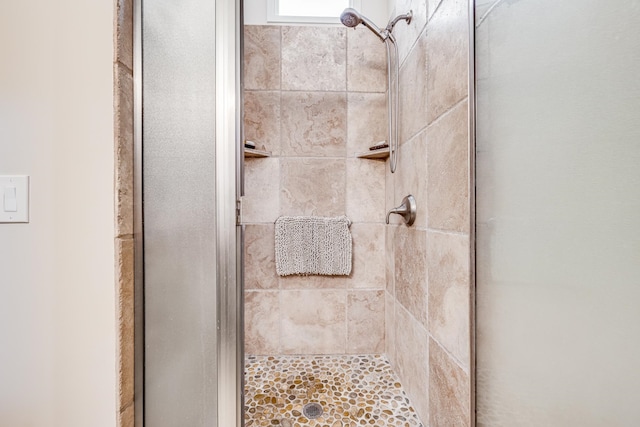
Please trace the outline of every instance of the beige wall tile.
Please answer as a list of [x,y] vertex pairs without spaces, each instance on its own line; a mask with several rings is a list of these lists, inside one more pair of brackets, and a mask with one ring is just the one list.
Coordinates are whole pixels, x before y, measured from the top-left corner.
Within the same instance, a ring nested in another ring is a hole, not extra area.
[[387,87],[387,55],[385,46],[377,36],[364,28],[360,27],[352,31],[347,31],[347,90],[353,92],[385,92]]
[[350,276],[321,276],[311,275],[307,276],[295,275],[290,276],[283,276],[279,277],[280,288],[283,290],[320,289],[346,289],[347,283],[351,280]]
[[431,18],[434,14],[442,1],[443,0],[428,0],[428,11],[429,19],[431,19]]
[[470,296],[469,273],[469,260],[470,254],[469,237],[465,235],[430,232],[427,235],[427,255],[429,286],[428,311],[430,333],[464,366],[470,366],[470,313],[469,300]]
[[[416,200],[417,210],[415,224],[411,227],[420,228],[426,228],[427,224],[427,176],[426,172],[427,162],[427,133],[423,131],[412,139],[401,146],[399,150],[398,164],[395,175],[395,196],[396,194],[395,206],[399,206],[405,196],[411,194]],[[402,221],[401,217],[397,215],[392,215],[398,220]]]
[[275,251],[274,224],[248,224],[245,228],[245,257],[244,261],[245,273],[245,289],[277,289],[279,285],[278,277],[275,266]]
[[402,63],[407,57],[411,48],[414,46],[415,42],[423,30],[427,21],[427,0],[395,0],[395,9],[396,15],[404,14],[412,10],[413,14],[412,22],[408,25],[404,22],[399,22],[394,29],[394,34],[398,42],[399,55]]
[[244,121],[245,139],[256,143],[256,148],[271,151],[273,155],[280,155],[280,91],[245,91],[244,96]]
[[389,360],[394,370],[397,370],[396,343],[396,318],[395,313],[396,301],[394,296],[390,292],[385,292],[385,353]]
[[422,324],[400,305],[396,306],[396,322],[395,327],[396,343],[397,373],[405,389],[424,425],[429,425],[429,356],[428,335]]
[[280,314],[279,293],[276,291],[246,291],[245,296],[245,353],[255,355],[278,354],[280,350]]
[[389,225],[385,227],[385,253],[386,275],[386,291],[390,293],[391,295],[395,295],[395,251],[394,242],[395,234],[397,227]]
[[243,199],[243,221],[246,223],[274,223],[280,214],[279,198],[280,168],[279,158],[262,158],[260,159],[245,159],[245,196]]
[[[126,66],[129,70],[133,70],[133,1],[127,0],[116,0],[117,11],[115,36],[116,34],[115,61],[121,63]],[[133,116],[133,112],[131,109],[129,112],[131,116]]]
[[134,301],[134,284],[133,195],[133,170],[134,166],[133,115],[133,1],[117,0],[115,20],[114,73],[114,128],[115,150],[115,264],[117,315],[117,383],[116,426],[121,427],[134,427],[134,421]]
[[468,376],[446,353],[434,340],[430,338],[429,343],[429,416],[429,425],[435,427],[468,426],[470,422],[470,381]]
[[347,156],[354,156],[356,153],[365,152],[372,146],[388,140],[388,129],[387,98],[386,94],[372,93],[348,93],[348,117],[347,121],[348,133]]
[[117,420],[116,427],[135,427],[135,406],[133,401],[126,407],[121,409],[117,416]]
[[468,232],[470,225],[468,153],[468,107],[467,102],[463,102],[440,120],[429,127],[427,137],[429,141],[428,148],[427,184],[428,198],[428,219],[429,227],[435,229]]
[[244,28],[244,70],[245,76],[244,83],[245,89],[268,90],[275,90],[280,89],[281,61],[281,35],[279,26],[246,25]]
[[348,291],[347,310],[347,353],[358,354],[365,354],[380,353],[385,350],[385,304],[384,291]]
[[468,95],[468,2],[464,0],[442,0],[440,6],[429,22],[426,39],[427,61],[427,91],[429,100],[428,109],[428,123],[432,122],[455,104]]
[[133,238],[121,239],[115,239],[116,247],[116,268],[118,316],[117,367],[119,380],[118,387],[118,406],[121,410],[132,404],[134,399],[134,242]]
[[115,179],[116,205],[115,209],[116,221],[116,236],[132,236],[134,227],[133,208],[134,187],[133,176],[134,162],[133,153],[134,149],[133,132],[133,78],[131,72],[120,64],[115,64],[114,126],[116,143],[115,151],[116,157]]
[[418,40],[416,46],[407,58],[400,71],[399,108],[399,136],[401,144],[407,141],[427,125],[427,77],[426,46],[427,40],[423,34]]
[[356,159],[346,159],[347,170],[346,205],[346,211],[347,215],[352,222],[372,222],[383,223],[385,215],[385,163],[378,161]]
[[289,26],[282,26],[282,90],[289,90],[346,91],[346,28],[336,27]]
[[282,92],[282,156],[317,156],[344,157],[346,153],[347,125],[347,100],[346,93],[318,92]]
[[398,301],[419,321],[426,327],[427,323],[427,282],[426,259],[426,232],[412,228],[408,228],[404,226],[399,226],[396,231],[394,242],[395,264],[395,290]]
[[294,290],[281,292],[282,312],[281,324],[282,336],[282,352],[286,354],[337,354],[345,352],[346,344],[346,330],[345,326],[346,318],[346,291],[326,290]]
[[346,211],[345,191],[346,187],[346,167],[345,160],[335,159],[283,158],[281,162],[281,209],[282,215],[302,215],[335,216],[344,215]]
[[350,288],[367,289],[384,289],[386,285],[385,252],[385,224],[379,224],[361,223],[361,224],[351,224],[351,230],[353,241],[353,265],[351,279],[348,284]]

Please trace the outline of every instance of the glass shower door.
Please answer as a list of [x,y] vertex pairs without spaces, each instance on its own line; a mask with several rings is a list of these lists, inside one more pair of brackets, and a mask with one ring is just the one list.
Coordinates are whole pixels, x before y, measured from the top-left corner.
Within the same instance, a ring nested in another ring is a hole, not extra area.
[[240,53],[239,36],[241,4],[235,0],[138,1],[137,7],[142,32],[137,48],[142,65],[141,85],[141,141],[137,142],[142,155],[141,185],[144,231],[144,290],[135,296],[144,298],[144,322],[135,332],[144,335],[144,348],[136,346],[137,367],[143,367],[144,377],[137,385],[136,400],[144,403],[136,408],[136,426],[240,426],[242,357],[241,266],[240,260],[242,235],[235,216],[239,187]]
[[640,226],[640,36],[640,1],[632,0],[608,2],[539,0],[476,1],[477,169],[477,416],[478,426],[640,426],[640,309]]

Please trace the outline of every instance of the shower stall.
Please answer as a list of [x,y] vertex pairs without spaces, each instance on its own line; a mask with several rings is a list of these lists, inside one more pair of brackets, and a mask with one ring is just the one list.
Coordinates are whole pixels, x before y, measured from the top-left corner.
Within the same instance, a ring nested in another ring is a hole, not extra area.
[[[344,26],[275,25],[247,22],[244,28],[244,133],[252,148],[245,151],[245,192],[242,215],[245,226],[245,348],[247,359],[244,420],[246,425],[327,426],[379,425],[383,426],[468,425],[471,412],[470,243],[469,144],[468,3],[446,0],[428,10],[425,2],[399,2],[384,24],[371,22],[366,13],[347,8],[340,17]],[[348,276],[277,276],[274,249],[274,223],[282,216],[343,216],[350,218],[353,241],[353,270]],[[447,72],[452,78],[438,81],[436,70]],[[388,149],[369,150],[387,143]]]
[[[638,424],[639,377],[633,363],[640,358],[638,299],[640,239],[634,221],[640,214],[638,127],[640,48],[636,30],[640,23],[639,0],[609,2],[534,0],[388,0],[384,20],[364,10],[346,9],[342,24],[280,24],[256,18],[268,0],[136,1],[136,241],[136,425],[331,427],[388,426],[622,426]],[[352,270],[347,276],[277,275],[275,221],[289,216],[348,218],[352,243]],[[416,211],[408,222],[393,212]]]
[[[374,422],[378,425],[425,426],[420,419],[428,411],[420,394],[414,399],[408,386],[395,374],[388,353],[396,351],[396,346],[387,342],[385,317],[387,288],[386,253],[386,163],[393,160],[364,158],[358,155],[387,140],[391,146],[385,153],[396,157],[399,150],[388,138],[388,112],[397,111],[397,91],[388,82],[398,82],[398,72],[387,76],[388,61],[397,66],[397,57],[388,57],[383,38],[396,47],[389,23],[386,35],[367,19],[360,16],[350,26],[366,21],[373,33],[362,27],[354,29],[333,26],[267,25],[246,25],[244,36],[244,135],[257,150],[247,149],[245,157],[245,192],[242,215],[245,228],[245,349],[247,356],[244,421],[247,426],[266,425],[273,421],[285,426],[319,425],[342,426]],[[348,275],[277,275],[273,225],[281,216],[345,216],[349,219],[353,250],[353,269]],[[408,228],[396,222],[388,228]],[[352,17],[357,12],[346,10]],[[397,170],[396,174],[412,172]]]
[[[350,427],[354,425],[423,426],[449,422],[469,424],[471,411],[470,275],[469,94],[469,10],[466,1],[443,0],[427,8],[427,1],[389,3],[388,16],[378,20],[367,11],[346,10],[353,23],[326,25],[279,25],[243,21],[242,2],[189,0],[177,8],[170,1],[140,2],[139,61],[141,88],[141,218],[144,225],[144,289],[144,313],[138,309],[138,374],[137,415],[139,425],[261,425]],[[352,242],[352,271],[346,276],[299,275],[278,276],[275,266],[275,221],[281,216],[348,217]],[[406,222],[402,214],[405,210],[415,216]],[[437,79],[442,69],[452,78]]]

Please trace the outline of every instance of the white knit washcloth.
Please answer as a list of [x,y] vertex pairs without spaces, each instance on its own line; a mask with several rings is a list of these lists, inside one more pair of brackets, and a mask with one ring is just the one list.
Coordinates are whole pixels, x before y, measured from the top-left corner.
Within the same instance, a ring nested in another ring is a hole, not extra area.
[[349,275],[352,267],[352,238],[349,230],[350,222],[346,216],[332,218],[309,216],[282,216],[275,221],[275,239],[276,269],[279,276],[284,276],[297,274],[304,275]]

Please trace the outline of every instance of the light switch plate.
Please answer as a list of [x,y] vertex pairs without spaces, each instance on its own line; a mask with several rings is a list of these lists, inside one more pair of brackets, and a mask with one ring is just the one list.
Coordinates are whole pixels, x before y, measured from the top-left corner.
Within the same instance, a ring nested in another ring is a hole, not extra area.
[[[29,223],[29,176],[0,176],[0,223]],[[5,200],[6,197],[13,196],[14,193],[13,188],[15,188],[15,200]],[[6,206],[10,211],[5,211]]]

